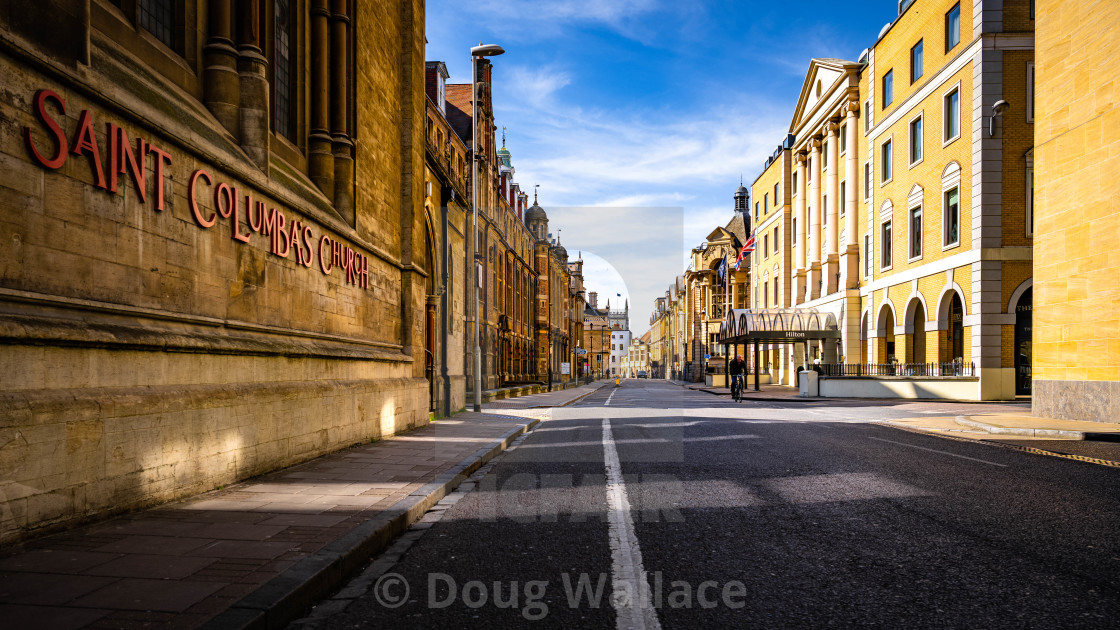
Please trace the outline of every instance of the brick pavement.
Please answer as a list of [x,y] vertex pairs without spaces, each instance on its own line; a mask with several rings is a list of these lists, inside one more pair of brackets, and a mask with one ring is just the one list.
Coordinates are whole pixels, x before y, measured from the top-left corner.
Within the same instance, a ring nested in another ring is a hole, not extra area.
[[[537,421],[509,415],[463,413],[406,434],[349,448],[302,464],[184,500],[22,543],[0,551],[0,626],[15,628],[193,628],[205,624],[234,627],[264,622],[267,627],[279,627],[346,577],[476,468]],[[562,396],[543,395],[539,401],[562,400]],[[573,389],[562,392],[573,398],[584,392]]]

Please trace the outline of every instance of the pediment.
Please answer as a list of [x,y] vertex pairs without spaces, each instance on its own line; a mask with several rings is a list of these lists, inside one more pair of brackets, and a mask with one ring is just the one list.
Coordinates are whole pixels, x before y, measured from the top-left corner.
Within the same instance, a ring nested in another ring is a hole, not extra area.
[[790,128],[791,132],[797,129],[803,118],[810,113],[822,98],[827,98],[835,84],[843,80],[848,72],[858,69],[859,64],[838,59],[826,59],[816,58],[811,60],[799,97]]

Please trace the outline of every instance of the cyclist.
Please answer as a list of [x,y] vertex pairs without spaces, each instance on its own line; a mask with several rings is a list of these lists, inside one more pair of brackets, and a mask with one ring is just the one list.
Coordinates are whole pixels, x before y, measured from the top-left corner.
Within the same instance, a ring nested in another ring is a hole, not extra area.
[[732,394],[735,399],[738,400],[743,390],[743,376],[746,370],[746,364],[741,355],[737,355],[735,359],[730,362],[729,371],[732,381]]

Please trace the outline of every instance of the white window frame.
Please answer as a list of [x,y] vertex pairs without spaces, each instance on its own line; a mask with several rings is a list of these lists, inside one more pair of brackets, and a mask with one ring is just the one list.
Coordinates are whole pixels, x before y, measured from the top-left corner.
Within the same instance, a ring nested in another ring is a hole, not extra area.
[[[908,137],[908,167],[912,169],[924,161],[924,110],[908,121],[907,133]],[[916,160],[913,159],[914,148],[913,127],[916,122],[921,125],[918,143],[919,154]]]
[[[924,217],[923,204],[919,204],[909,207],[907,215],[907,231],[908,237],[907,248],[908,262],[914,262],[922,259],[924,255]],[[914,236],[913,232],[915,211],[917,211],[920,223],[920,231],[923,233],[919,235],[918,243],[919,251],[916,256],[913,254]]]
[[792,180],[792,186],[791,197],[796,197],[799,195],[798,186],[798,174],[795,169],[791,176]]
[[873,109],[871,97],[864,102],[865,136],[871,130],[873,117],[872,114]]
[[840,217],[844,217],[846,212],[846,199],[847,191],[846,187],[847,181],[846,180],[839,182],[838,187],[838,213]]
[[842,156],[846,155],[847,151],[846,130],[846,123],[842,123],[839,128],[839,137],[840,141],[839,148],[839,155]]
[[864,277],[868,279],[873,278],[874,268],[874,242],[872,233],[866,233],[864,241],[864,253],[865,257],[864,272]]
[[[894,235],[893,224],[893,217],[880,223],[879,229],[880,235],[880,271],[886,271],[893,268],[893,239]],[[891,234],[891,238],[887,239],[883,233],[884,228],[889,227]],[[889,251],[890,264],[884,264]]]
[[[880,161],[880,165],[881,169],[879,187],[885,186],[893,181],[893,134],[881,142],[879,147]],[[890,145],[890,153],[889,160],[885,153],[884,148]],[[889,173],[883,173],[883,168],[888,169]],[[882,177],[886,174],[888,175],[886,178]]]
[[[943,147],[947,146],[961,137],[962,133],[962,113],[961,111],[963,99],[961,92],[961,84],[959,81],[953,86],[942,93],[942,111],[943,133]],[[949,119],[948,114],[949,110],[948,105],[948,99],[955,91],[957,94],[957,124],[956,135],[946,138],[948,130],[947,124]]]
[[796,217],[791,218],[792,225],[791,248],[795,248],[799,245],[797,240],[798,236],[796,226]]
[[[943,175],[942,182],[941,198],[940,202],[942,210],[941,216],[942,230],[942,251],[952,249],[960,246],[962,241],[962,224],[961,219],[963,215],[962,208],[963,195],[961,189],[961,171],[959,167],[948,177]],[[953,189],[957,189],[957,241],[948,243],[948,231],[949,223],[947,214],[948,210],[947,195]]]
[[1028,164],[1026,169],[1025,178],[1026,187],[1025,194],[1025,236],[1032,239],[1034,234],[1033,228],[1034,216],[1034,190],[1033,181],[1034,175],[1033,160],[1028,156]]
[[774,185],[775,207],[777,208],[783,205],[779,203],[779,193],[780,183],[776,181]]
[[873,169],[871,160],[867,160],[864,165],[864,177],[865,199],[865,203],[870,203],[872,199],[871,191],[872,193]]
[[1027,62],[1026,69],[1026,121],[1033,124],[1035,117],[1035,62]]

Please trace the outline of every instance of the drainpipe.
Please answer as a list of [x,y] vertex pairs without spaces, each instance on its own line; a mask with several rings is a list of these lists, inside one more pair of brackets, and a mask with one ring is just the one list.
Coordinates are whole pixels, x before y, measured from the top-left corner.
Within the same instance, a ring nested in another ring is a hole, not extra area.
[[449,228],[449,203],[455,199],[454,189],[450,187],[443,187],[441,191],[442,207],[442,243],[443,251],[442,282],[443,290],[441,296],[441,376],[443,384],[443,417],[450,417],[452,412],[451,405],[451,385],[449,377],[448,356],[449,324],[449,302],[450,280],[448,271],[450,263]]

